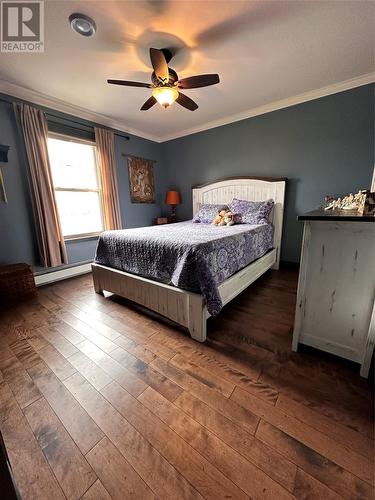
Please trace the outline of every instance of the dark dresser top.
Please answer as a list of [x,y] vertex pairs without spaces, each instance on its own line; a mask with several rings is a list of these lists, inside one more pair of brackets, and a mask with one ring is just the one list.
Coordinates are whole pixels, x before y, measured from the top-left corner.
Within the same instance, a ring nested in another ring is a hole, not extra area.
[[331,210],[317,209],[312,211],[311,211],[297,217],[298,221],[346,221],[373,222],[375,221],[375,217],[371,215],[361,215],[356,212],[340,210]]

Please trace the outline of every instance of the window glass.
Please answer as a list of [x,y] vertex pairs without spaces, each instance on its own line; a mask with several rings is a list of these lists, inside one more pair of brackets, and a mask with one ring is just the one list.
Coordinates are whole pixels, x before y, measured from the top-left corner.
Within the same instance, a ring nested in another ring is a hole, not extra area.
[[76,235],[99,232],[103,231],[101,216],[100,197],[99,193],[93,192],[82,192],[60,191],[56,191],[56,197],[62,229],[64,235]]
[[72,142],[53,138],[49,138],[48,145],[49,155],[53,179],[55,187],[66,188],[72,188],[97,189],[98,185],[95,152],[95,146],[83,143]]
[[63,235],[67,237],[81,236],[98,233],[104,230],[102,214],[102,196],[98,176],[95,145],[82,142],[74,142],[64,138],[49,137],[48,144],[49,156],[57,206]]

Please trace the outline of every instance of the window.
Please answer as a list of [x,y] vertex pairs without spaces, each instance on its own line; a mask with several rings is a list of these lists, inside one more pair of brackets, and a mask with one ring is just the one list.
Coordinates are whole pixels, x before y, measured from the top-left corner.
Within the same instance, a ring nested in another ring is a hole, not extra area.
[[102,198],[98,172],[95,144],[88,142],[50,134],[48,141],[48,149],[57,206],[64,237],[71,238],[88,236],[98,234],[104,230],[102,211]]

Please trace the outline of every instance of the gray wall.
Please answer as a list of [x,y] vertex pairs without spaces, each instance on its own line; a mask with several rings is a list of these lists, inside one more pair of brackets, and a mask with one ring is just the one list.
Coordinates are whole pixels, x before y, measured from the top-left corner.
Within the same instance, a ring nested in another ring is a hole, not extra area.
[[8,204],[5,204],[0,195],[0,263],[24,262],[31,263],[36,263],[36,252],[34,244],[34,227],[32,217],[30,200],[24,155],[24,146],[18,133],[12,107],[9,103],[0,100],[0,144],[9,145],[8,163],[0,163],[8,197]]
[[374,84],[362,87],[263,115],[230,124],[168,142],[162,145],[170,182],[169,187],[181,190],[183,203],[178,209],[178,216],[183,219],[191,218],[192,202],[191,189],[193,185],[215,180],[221,177],[241,175],[282,176],[288,177],[281,259],[297,263],[299,259],[302,223],[296,221],[297,215],[317,207],[326,194],[336,195],[370,187],[374,163]]
[[[35,234],[23,141],[19,133],[13,111],[11,98],[0,95],[0,144],[10,145],[9,162],[0,164],[2,169],[9,200],[7,205],[0,199],[0,263],[26,262],[33,265],[36,271],[41,271],[38,260],[34,232]],[[117,163],[120,201],[122,217],[124,227],[133,227],[150,225],[155,217],[161,214],[164,207],[162,201],[166,187],[166,177],[162,159],[162,152],[160,144],[128,134],[130,140],[125,139],[125,134],[115,134],[115,151]],[[156,198],[156,204],[131,204],[128,180],[127,162],[121,153],[137,155],[156,160],[154,167]],[[84,138],[93,138],[93,123],[71,117],[67,115],[43,108],[47,114],[50,129]],[[67,242],[67,250],[70,264],[80,263],[93,259],[96,246],[96,238]]]
[[[182,204],[178,209],[179,220],[191,218],[191,186],[223,177],[239,175],[288,176],[286,207],[281,259],[296,262],[299,258],[302,224],[296,221],[296,215],[318,206],[325,194],[337,195],[369,187],[374,163],[374,84],[356,89],[213,129],[161,144],[130,135],[129,141],[120,134],[115,136],[115,141],[121,208],[124,228],[150,225],[153,218],[168,211],[162,200],[167,188],[179,189],[182,194]],[[0,144],[10,145],[9,163],[1,164],[9,199],[8,205],[0,201],[0,263],[29,262],[39,271],[23,142],[18,131],[13,113],[11,98],[0,95]],[[152,205],[132,204],[130,198],[126,160],[121,153],[135,154],[155,160],[156,203]],[[51,129],[83,137],[93,137],[93,123],[43,108],[47,114]],[[95,251],[96,239],[67,242],[67,246],[70,264],[92,260]]]

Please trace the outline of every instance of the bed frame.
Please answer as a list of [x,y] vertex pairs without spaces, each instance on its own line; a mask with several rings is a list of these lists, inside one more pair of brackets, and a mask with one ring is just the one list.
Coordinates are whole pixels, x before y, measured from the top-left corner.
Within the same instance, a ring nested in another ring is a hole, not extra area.
[[[197,212],[199,203],[229,204],[234,197],[250,201],[263,201],[269,199],[273,199],[275,203],[271,216],[274,227],[274,248],[262,257],[247,266],[223,282],[218,288],[223,305],[229,302],[269,269],[278,269],[279,265],[284,205],[286,178],[249,177],[232,177],[193,187],[193,213]],[[96,293],[103,294],[104,290],[111,292],[135,302],[158,313],[187,328],[192,338],[201,342],[206,341],[206,321],[210,315],[207,310],[203,296],[199,294],[190,292],[115,269],[97,264],[92,264],[94,286]]]

